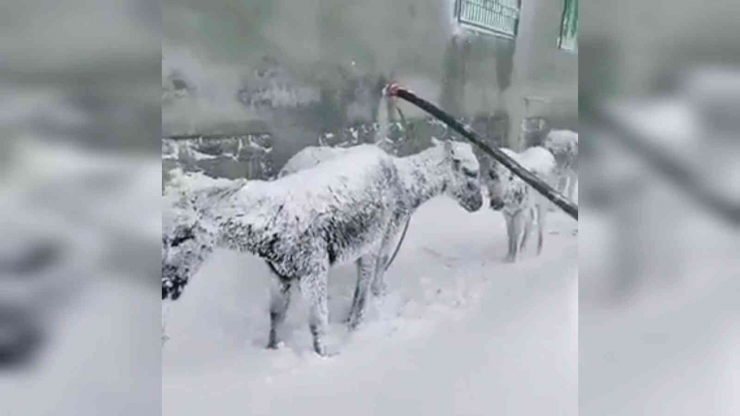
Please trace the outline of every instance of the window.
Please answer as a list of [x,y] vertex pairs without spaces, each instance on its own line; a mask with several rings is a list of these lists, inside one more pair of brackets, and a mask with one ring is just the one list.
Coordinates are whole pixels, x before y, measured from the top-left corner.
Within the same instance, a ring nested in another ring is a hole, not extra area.
[[578,52],[578,44],[577,40],[578,34],[578,0],[565,0],[565,4],[562,19],[560,36],[558,42],[560,48],[569,51],[574,52]]
[[520,7],[520,0],[457,0],[457,10],[456,8],[458,22],[463,26],[471,29],[512,39],[516,36],[519,18]]

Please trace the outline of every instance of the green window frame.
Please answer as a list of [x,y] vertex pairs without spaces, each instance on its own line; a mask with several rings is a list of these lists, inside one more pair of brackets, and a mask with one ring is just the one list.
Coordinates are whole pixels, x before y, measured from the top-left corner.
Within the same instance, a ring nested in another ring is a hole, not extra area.
[[578,0],[565,0],[561,24],[560,35],[558,39],[558,45],[560,49],[576,53],[578,52]]
[[520,0],[457,0],[456,7],[456,14],[458,23],[462,26],[477,31],[511,39],[515,38],[517,34],[520,14]]

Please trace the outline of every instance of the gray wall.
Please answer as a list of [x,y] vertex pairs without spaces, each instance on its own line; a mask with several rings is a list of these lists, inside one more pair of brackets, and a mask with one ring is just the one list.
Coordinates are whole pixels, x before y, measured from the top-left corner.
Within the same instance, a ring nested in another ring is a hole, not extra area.
[[[453,19],[454,0],[286,0],[241,2],[234,0],[164,1],[163,83],[163,135],[228,133],[233,134],[269,133],[275,137],[274,158],[282,160],[307,145],[316,144],[318,136],[328,131],[340,131],[351,126],[376,121],[380,88],[388,79],[395,79],[459,117],[465,117],[485,126],[493,120],[505,126],[499,139],[517,148],[520,123],[525,115],[524,96],[546,97],[547,103],[529,106],[529,116],[544,116],[552,126],[577,128],[578,56],[558,49],[557,45],[563,2],[552,0],[523,0],[519,36],[515,41],[484,35],[472,35],[458,29]],[[424,114],[406,104],[401,105],[408,118],[419,118]]]

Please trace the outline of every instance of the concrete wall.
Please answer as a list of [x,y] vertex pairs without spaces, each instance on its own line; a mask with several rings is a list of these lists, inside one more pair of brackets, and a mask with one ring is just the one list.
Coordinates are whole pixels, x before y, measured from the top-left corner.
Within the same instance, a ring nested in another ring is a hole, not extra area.
[[[284,0],[243,2],[234,0],[194,1],[164,1],[163,84],[163,135],[202,133],[254,134],[267,132],[275,136],[275,157],[282,160],[306,145],[316,144],[319,134],[377,120],[381,85],[393,78],[458,116],[478,121],[478,125],[505,122],[501,140],[518,147],[519,126],[526,115],[525,96],[545,97],[548,102],[531,104],[528,115],[546,117],[554,127],[577,127],[578,56],[557,48],[563,2],[554,0],[523,0],[519,33],[516,41],[485,35],[476,35],[460,30],[453,18],[454,0]],[[401,104],[407,118],[418,118],[424,114],[410,106]]]

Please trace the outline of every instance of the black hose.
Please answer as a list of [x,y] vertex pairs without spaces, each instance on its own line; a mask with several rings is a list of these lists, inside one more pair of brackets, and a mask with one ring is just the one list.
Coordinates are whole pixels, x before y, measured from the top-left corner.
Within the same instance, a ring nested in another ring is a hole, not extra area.
[[410,223],[411,218],[409,215],[409,217],[406,221],[401,237],[397,245],[393,254],[386,264],[385,267],[384,272],[387,271],[395,259],[398,253],[403,242]]
[[550,186],[514,160],[499,149],[491,147],[478,137],[469,127],[464,125],[442,110],[435,105],[419,97],[412,92],[395,84],[391,84],[388,88],[389,94],[405,100],[424,110],[443,122],[476,145],[487,154],[506,167],[574,219],[578,221],[578,207]]

